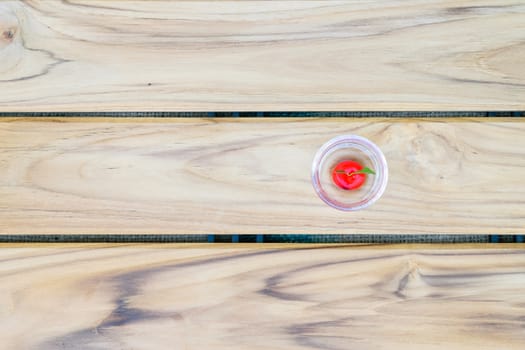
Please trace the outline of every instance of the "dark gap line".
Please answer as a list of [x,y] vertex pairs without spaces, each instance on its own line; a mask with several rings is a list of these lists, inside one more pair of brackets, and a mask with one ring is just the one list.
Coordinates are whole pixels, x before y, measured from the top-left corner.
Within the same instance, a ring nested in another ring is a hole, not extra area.
[[18,235],[0,235],[0,243],[313,243],[364,243],[387,244],[423,243],[442,244],[465,243],[524,243],[523,235],[492,235],[478,234],[474,235],[452,234],[362,234],[335,235],[331,234],[326,235],[282,234],[222,235],[208,235],[204,234],[194,235],[161,234],[121,235],[116,234],[106,235],[81,234],[77,235],[69,234],[54,234],[38,235],[20,234]]
[[82,117],[145,118],[222,118],[259,118],[263,117],[276,118],[284,117],[293,118],[345,117],[352,118],[384,117],[413,118],[430,118],[434,117],[438,118],[457,117],[508,117],[521,118],[523,115],[523,111],[494,111],[490,112],[478,111],[460,111],[450,112],[428,111],[380,111],[376,112],[364,111],[343,111],[339,112],[327,111],[298,112],[290,111],[284,111],[266,112],[262,111],[250,112],[246,111],[234,112],[172,112],[168,111],[160,112],[150,112],[144,111],[134,112],[119,111],[115,112],[0,112],[0,118],[7,117]]

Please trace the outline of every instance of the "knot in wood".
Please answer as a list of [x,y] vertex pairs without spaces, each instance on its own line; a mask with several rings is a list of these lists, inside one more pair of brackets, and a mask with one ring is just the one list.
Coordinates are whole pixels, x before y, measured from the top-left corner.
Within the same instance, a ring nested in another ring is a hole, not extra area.
[[7,41],[12,41],[16,34],[16,29],[14,28],[9,28],[5,30],[4,30],[2,34],[2,38]]
[[21,24],[17,15],[9,5],[2,2],[0,2],[0,48],[9,44],[15,40],[19,31]]

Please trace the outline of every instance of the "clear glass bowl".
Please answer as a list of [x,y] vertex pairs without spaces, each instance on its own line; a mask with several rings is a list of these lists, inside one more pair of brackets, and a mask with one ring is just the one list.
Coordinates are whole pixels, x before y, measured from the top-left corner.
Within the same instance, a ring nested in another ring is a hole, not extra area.
[[[364,209],[371,205],[379,199],[385,191],[388,180],[388,168],[386,160],[381,150],[373,143],[369,140],[363,137],[355,135],[344,135],[333,138],[323,145],[316,154],[312,166],[312,184],[319,197],[327,204],[337,209],[345,211],[354,211]],[[356,161],[365,167],[371,168],[375,171],[375,175],[368,175],[364,184],[360,188],[353,190],[347,190],[339,188],[332,180],[332,172],[336,165],[345,160],[351,160]]]

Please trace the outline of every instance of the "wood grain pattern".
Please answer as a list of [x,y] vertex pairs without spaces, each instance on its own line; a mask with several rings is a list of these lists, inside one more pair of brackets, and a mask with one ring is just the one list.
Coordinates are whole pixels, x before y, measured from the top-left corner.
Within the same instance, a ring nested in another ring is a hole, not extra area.
[[525,6],[523,2],[506,0],[420,1],[161,1],[32,0],[28,1],[1,1],[0,6],[0,111],[184,111],[381,110],[525,110]]
[[[89,233],[114,234],[183,233],[199,234],[368,233],[522,233],[525,226],[525,124],[521,119],[486,119],[482,120],[450,119],[387,119],[282,119],[278,120],[252,119],[7,119],[0,120],[0,234],[66,234]],[[311,162],[318,148],[334,136],[354,133],[370,138],[383,149],[390,168],[389,184],[383,197],[369,209],[354,213],[340,212],[325,205],[315,194],[310,181]]]
[[521,249],[490,249],[486,247],[455,249],[450,246],[414,247],[271,247],[243,248],[233,245],[218,248],[209,245],[73,246],[4,246],[0,250],[0,341],[5,349],[284,349],[524,349],[525,342],[525,251]]

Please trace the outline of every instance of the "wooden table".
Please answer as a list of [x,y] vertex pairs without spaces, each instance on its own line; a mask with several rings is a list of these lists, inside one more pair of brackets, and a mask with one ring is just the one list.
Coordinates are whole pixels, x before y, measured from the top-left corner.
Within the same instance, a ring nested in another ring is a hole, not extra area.
[[423,246],[378,246],[254,245],[229,244],[179,245],[52,245],[43,245],[1,246],[0,292],[2,307],[0,335],[3,346],[10,349],[105,348],[141,349],[177,348],[292,349],[328,348],[332,349],[379,348],[521,349],[525,341],[523,313],[525,280],[525,255],[523,245]]
[[206,111],[294,111],[449,110],[454,111],[477,110],[523,110],[525,106],[525,72],[523,68],[525,8],[521,1],[499,0],[473,1],[360,1],[174,1],[116,0],[108,4],[104,1],[78,0],[72,1],[40,0],[26,3],[11,1],[0,3],[0,71],[3,88],[0,98],[0,108],[7,111]]
[[[273,234],[409,233],[418,234],[520,234],[525,226],[525,124],[521,118],[461,119],[351,119],[346,118],[314,119],[276,119],[242,118],[234,119],[144,118],[2,118],[0,122],[0,209],[0,233],[11,234]],[[352,213],[337,211],[324,204],[314,192],[310,178],[311,165],[316,151],[324,142],[337,135],[355,133],[370,138],[383,150],[389,165],[389,183],[384,196],[369,209]]]
[[[201,239],[214,234],[266,236],[299,234],[353,237],[420,237],[490,237],[510,234],[513,241],[522,241],[525,224],[525,124],[520,116],[525,107],[525,4],[508,1],[336,1],[39,1],[6,1],[0,3],[0,240],[0,261],[0,344],[7,349],[248,349],[523,349],[525,345],[525,252],[523,244],[296,244],[96,243],[92,242]],[[344,213],[331,209],[317,198],[310,184],[310,166],[316,150],[331,137],[350,133],[365,135],[381,147],[389,163],[390,181],[383,198],[364,212]],[[262,118],[267,111],[313,111],[315,118]],[[54,244],[51,240],[85,242]],[[215,112],[233,112],[228,119]]]

